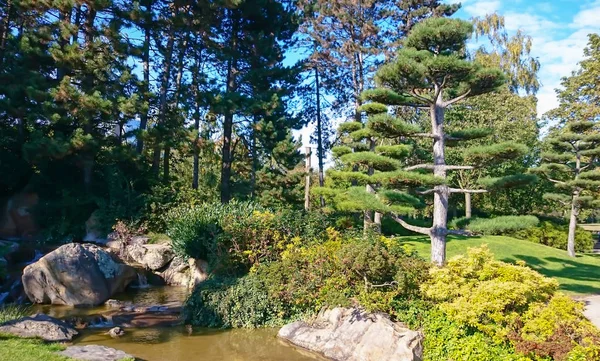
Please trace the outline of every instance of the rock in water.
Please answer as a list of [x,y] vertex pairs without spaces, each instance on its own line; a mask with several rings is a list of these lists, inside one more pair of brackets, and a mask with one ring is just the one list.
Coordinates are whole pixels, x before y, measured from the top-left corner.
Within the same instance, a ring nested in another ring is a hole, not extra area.
[[113,338],[117,338],[121,337],[125,335],[125,331],[120,327],[114,327],[108,331],[109,336],[110,336]]
[[134,357],[122,351],[104,346],[92,345],[86,345],[84,346],[69,346],[63,351],[59,353],[60,355],[83,361],[119,361],[129,359],[135,359]]
[[289,324],[280,329],[278,336],[296,345],[321,354],[328,358],[338,361],[418,361],[422,360],[423,350],[422,342],[424,337],[421,332],[412,331],[401,324],[392,322],[386,314],[370,314],[358,309],[336,308],[320,314],[314,322],[308,323],[300,321]]
[[49,303],[57,305],[68,305],[72,306],[95,305],[101,304],[117,292],[122,292],[129,283],[136,279],[136,272],[132,267],[115,261],[106,251],[96,245],[71,243],[60,247],[24,269],[22,279],[26,294],[33,303]]
[[164,267],[175,257],[174,253],[170,246],[158,244],[146,244],[142,245],[138,244],[127,245],[127,252],[130,258],[143,266],[143,267],[154,271]]
[[179,257],[175,257],[166,269],[162,273],[155,273],[163,279],[166,284],[170,286],[182,286],[192,288],[201,282],[202,282],[208,278],[208,264],[205,260],[188,259],[187,261]]
[[72,340],[78,334],[77,330],[66,323],[57,319],[51,317],[44,314],[36,314],[36,315],[15,320],[0,325],[0,333],[7,333],[16,336],[30,338],[37,337],[49,342],[67,342]]

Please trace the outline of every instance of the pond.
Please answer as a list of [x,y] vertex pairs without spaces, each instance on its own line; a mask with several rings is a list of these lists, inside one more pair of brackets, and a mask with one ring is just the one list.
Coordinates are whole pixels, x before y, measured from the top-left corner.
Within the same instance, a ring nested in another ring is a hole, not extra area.
[[[169,327],[135,328],[126,328],[126,335],[116,340],[107,335],[108,328],[89,328],[82,331],[80,336],[74,340],[74,344],[81,345],[91,344],[111,347],[125,352],[145,361],[306,361],[325,360],[316,355],[294,347],[278,339],[276,329],[240,330],[194,329],[191,335],[183,325]],[[137,306],[168,305],[173,306],[182,305],[188,294],[188,289],[177,287],[150,287],[146,288],[133,288],[113,298],[123,301],[130,301]],[[102,306],[91,308],[76,308],[64,306],[34,305],[34,310],[58,318],[65,318],[101,314],[108,311],[108,307]]]
[[276,338],[277,329],[241,330],[226,330],[204,329],[195,330],[190,336],[182,327],[173,327],[169,328],[153,328],[128,330],[126,335],[118,339],[113,339],[105,334],[106,330],[84,331],[83,335],[76,340],[75,344],[82,345],[89,344],[102,345],[118,349],[146,361],[314,361],[323,359],[291,346]]

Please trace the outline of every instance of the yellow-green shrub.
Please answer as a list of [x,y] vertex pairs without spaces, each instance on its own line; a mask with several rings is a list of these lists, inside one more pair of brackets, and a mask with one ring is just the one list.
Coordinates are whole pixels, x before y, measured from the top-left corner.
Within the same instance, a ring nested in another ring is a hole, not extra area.
[[515,265],[495,260],[486,245],[482,247],[469,249],[467,256],[454,257],[444,268],[435,268],[430,271],[431,278],[421,288],[426,297],[438,303],[440,308],[445,312],[450,320],[473,327],[498,340],[505,340],[511,331],[520,314],[526,311],[531,303],[548,301],[559,287],[556,280],[547,278],[521,264]]
[[[456,331],[448,336],[448,331],[434,328],[436,322],[425,322],[425,327],[430,329],[429,334],[433,339],[448,338],[441,350],[448,358],[428,358],[432,360],[483,360],[475,350],[468,352],[469,347],[485,343],[488,338],[500,347],[497,351],[509,347],[515,351],[519,360],[554,360],[558,361],[599,360],[600,331],[584,317],[582,304],[559,292],[557,281],[546,277],[526,267],[524,263],[510,264],[495,260],[487,246],[469,249],[467,255],[454,258],[443,268],[435,268],[430,271],[430,278],[421,287],[424,296],[435,304],[447,320],[446,324]],[[450,347],[454,344],[465,351],[452,356]],[[502,356],[506,359],[516,359],[508,356]],[[476,355],[470,358],[467,354]]]

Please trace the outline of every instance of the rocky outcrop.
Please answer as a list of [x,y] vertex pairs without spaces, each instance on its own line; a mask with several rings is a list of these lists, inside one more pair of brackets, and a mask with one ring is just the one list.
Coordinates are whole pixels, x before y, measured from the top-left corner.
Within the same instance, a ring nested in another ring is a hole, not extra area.
[[20,337],[29,338],[40,338],[46,341],[55,342],[67,342],[72,340],[79,333],[76,329],[64,322],[43,314],[36,314],[36,315],[15,320],[0,325],[0,333],[5,333]]
[[329,359],[340,361],[414,361],[421,360],[423,351],[422,343],[423,339],[422,333],[410,330],[400,323],[392,322],[385,314],[370,314],[358,309],[336,308],[319,315],[316,320],[310,323],[299,321],[285,326],[279,331],[278,336],[296,345],[321,354]]
[[207,270],[208,266],[207,262],[203,260],[190,259],[186,260],[180,257],[175,257],[169,265],[163,272],[157,273],[158,276],[162,278],[167,285],[174,286],[181,286],[191,288],[208,278],[208,274]]
[[124,290],[126,286],[136,278],[136,272],[132,267],[115,261],[108,252],[95,245],[71,243],[60,247],[24,269],[22,279],[25,291],[29,299],[34,303],[49,303],[59,305],[81,306],[86,305],[99,305],[116,293]]
[[133,244],[128,246],[127,247],[127,253],[130,258],[147,269],[154,271],[161,269],[174,259],[175,255],[171,247],[165,244]]
[[77,360],[86,361],[111,361],[134,360],[134,357],[122,351],[104,346],[94,345],[87,345],[83,346],[70,346],[58,354]]

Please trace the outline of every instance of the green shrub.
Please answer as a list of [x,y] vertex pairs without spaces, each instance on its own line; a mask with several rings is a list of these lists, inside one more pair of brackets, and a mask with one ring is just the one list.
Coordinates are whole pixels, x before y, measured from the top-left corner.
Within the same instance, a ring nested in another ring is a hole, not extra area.
[[483,333],[470,329],[455,322],[450,321],[444,313],[438,310],[434,310],[425,314],[423,322],[424,342],[424,361],[489,361],[493,360],[512,361],[521,361],[530,360],[517,354],[514,349],[508,343],[496,343],[488,336]]
[[[566,224],[559,224],[549,221],[543,221],[538,226],[529,228],[513,233],[512,236],[520,239],[527,240],[531,242],[545,245],[559,249],[565,250],[567,248],[568,236],[568,230],[569,226]],[[594,239],[592,233],[580,227],[577,226],[575,240],[575,248],[577,252],[583,252],[590,251],[594,246]]]
[[[357,303],[369,310],[387,312],[393,315],[398,302],[418,296],[420,283],[427,277],[429,264],[407,252],[391,240],[384,238],[358,238],[345,239],[336,231],[330,228],[327,241],[308,246],[292,245],[282,252],[280,261],[262,263],[254,268],[250,274],[234,282],[202,285],[197,288],[186,307],[191,315],[190,322],[204,326],[215,325],[222,327],[253,327],[280,323],[284,320],[296,319],[304,315],[316,313],[324,307],[349,306]],[[243,294],[239,287],[248,287],[247,294]],[[233,297],[242,294],[245,299]]]
[[[438,359],[480,360],[479,356],[467,357],[469,347],[463,343],[468,339],[479,342],[489,340],[503,349],[510,346],[525,360],[568,360],[571,355],[584,354],[589,355],[598,351],[596,347],[600,340],[600,332],[583,316],[583,306],[569,297],[557,292],[558,284],[554,279],[549,279],[526,267],[524,263],[514,265],[495,260],[489,250],[485,247],[470,249],[467,255],[454,258],[443,268],[435,268],[430,271],[431,278],[423,284],[421,288],[425,297],[435,304],[447,320],[457,330],[449,336],[456,337],[465,353],[461,358],[460,354],[450,357],[450,346],[445,346],[438,352],[448,352],[447,356]],[[430,332],[433,338],[442,337],[447,330],[437,328]]]
[[252,203],[240,202],[231,202],[227,204],[208,204],[176,209],[169,214],[170,224],[167,234],[173,239],[174,249],[180,254],[190,257],[208,260],[216,272],[244,273],[257,264],[278,260],[280,255],[289,245],[299,242],[302,235],[302,242],[310,243],[322,238],[330,222],[320,213],[311,213],[289,210],[270,211]]
[[270,299],[266,285],[257,277],[250,275],[237,279],[217,278],[206,281],[199,285],[186,303],[185,314],[187,322],[204,327],[237,328],[253,328],[263,326],[276,326],[285,323],[283,307],[277,299]]
[[499,235],[517,231],[534,227],[540,222],[536,216],[501,216],[489,219],[479,218],[473,218],[469,219],[465,218],[459,218],[450,222],[450,228],[457,229],[466,229],[478,234],[489,235]]

